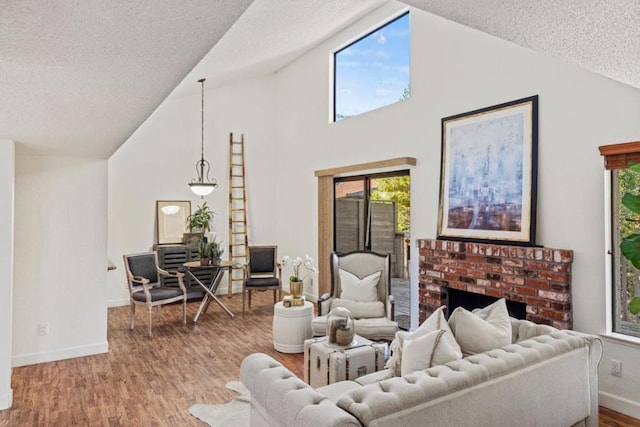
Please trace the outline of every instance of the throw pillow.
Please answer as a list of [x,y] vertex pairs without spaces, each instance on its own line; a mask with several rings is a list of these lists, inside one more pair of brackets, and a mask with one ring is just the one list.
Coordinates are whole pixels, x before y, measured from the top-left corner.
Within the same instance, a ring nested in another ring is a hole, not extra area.
[[[442,306],[432,313],[420,326],[414,333],[400,331],[396,333],[396,337],[392,342],[390,346],[392,353],[385,366],[396,376],[400,376],[404,370],[404,347],[406,340],[415,340],[441,330],[447,332],[446,334],[441,334],[436,343],[435,336],[425,340],[419,341],[410,345],[415,350],[410,350],[409,360],[413,367],[413,360],[415,353],[418,353],[417,357],[423,361],[424,365],[420,370],[439,364],[462,358],[462,352],[444,315],[445,306]],[[437,355],[436,359],[438,363],[429,362],[432,358],[433,354]],[[430,349],[428,343],[435,344],[434,348]],[[442,345],[442,349],[437,349],[438,345]],[[421,350],[426,351],[421,355],[419,354]]]
[[455,360],[461,359],[462,355],[459,347],[450,331],[442,329],[438,329],[414,339],[405,339],[402,351],[401,370],[400,374],[403,376],[416,371],[420,371]]
[[337,307],[340,307],[348,309],[354,319],[369,318],[377,318],[386,316],[386,312],[384,303],[380,301],[367,302],[347,300],[336,298],[331,301],[331,310]]
[[482,309],[477,309],[471,312],[461,307],[456,308],[450,317],[449,324],[457,341],[461,347],[464,355],[475,354],[502,347],[511,343],[512,336],[511,323],[506,305],[505,299],[501,299]]
[[339,275],[341,287],[341,291],[340,298],[343,299],[355,301],[368,302],[378,301],[377,292],[377,287],[382,271],[375,272],[363,278],[361,278],[350,272],[339,268]]

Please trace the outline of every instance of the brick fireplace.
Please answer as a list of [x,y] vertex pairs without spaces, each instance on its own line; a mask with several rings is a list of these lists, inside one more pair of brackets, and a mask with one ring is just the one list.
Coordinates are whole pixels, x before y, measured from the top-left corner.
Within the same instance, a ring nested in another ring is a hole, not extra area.
[[572,329],[571,284],[571,266],[573,258],[573,250],[515,246],[494,244],[426,239],[418,239],[417,244],[419,252],[419,315],[420,323],[441,305],[447,305],[448,292],[450,288],[526,304],[526,319],[537,323],[550,325],[562,329]]

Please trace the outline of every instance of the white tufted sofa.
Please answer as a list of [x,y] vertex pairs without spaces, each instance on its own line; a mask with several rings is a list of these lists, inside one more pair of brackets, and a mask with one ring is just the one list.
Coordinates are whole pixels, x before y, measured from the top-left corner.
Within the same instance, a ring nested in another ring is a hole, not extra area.
[[401,377],[390,377],[389,371],[380,371],[352,381],[345,381],[313,389],[268,355],[257,353],[246,357],[241,366],[241,380],[251,393],[251,426],[321,427],[326,426],[492,426],[545,427],[598,426],[597,369],[602,353],[602,344],[597,337],[572,331],[563,331],[521,320],[512,319],[513,344]]

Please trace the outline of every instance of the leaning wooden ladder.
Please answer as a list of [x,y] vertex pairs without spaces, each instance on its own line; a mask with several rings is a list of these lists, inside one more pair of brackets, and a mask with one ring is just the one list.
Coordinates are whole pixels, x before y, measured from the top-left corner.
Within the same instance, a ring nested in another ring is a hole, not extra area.
[[230,298],[232,294],[234,282],[242,283],[244,276],[244,267],[248,261],[248,244],[247,211],[245,172],[244,145],[244,137],[242,133],[239,141],[234,141],[233,136],[230,132],[229,143],[229,237],[229,261],[237,263],[242,267],[231,269],[228,278],[228,291],[227,296]]

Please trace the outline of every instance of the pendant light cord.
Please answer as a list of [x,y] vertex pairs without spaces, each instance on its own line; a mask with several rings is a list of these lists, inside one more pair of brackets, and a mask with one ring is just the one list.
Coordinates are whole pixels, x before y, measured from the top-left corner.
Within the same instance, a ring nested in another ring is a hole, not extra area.
[[201,160],[204,160],[204,153],[203,155],[204,149],[203,151],[204,139],[204,84],[205,78],[203,78],[198,81],[201,83]]

